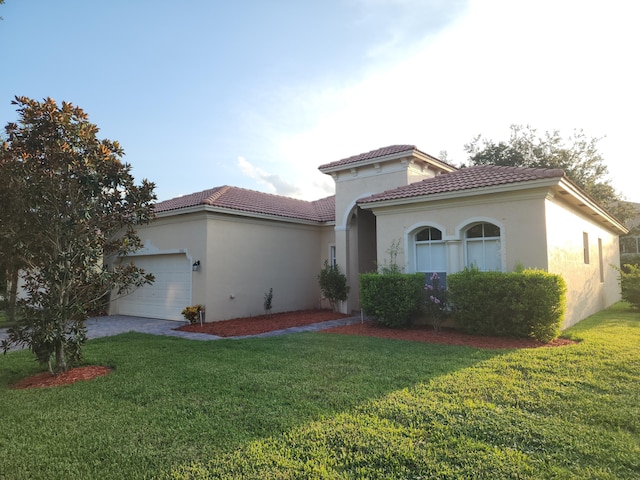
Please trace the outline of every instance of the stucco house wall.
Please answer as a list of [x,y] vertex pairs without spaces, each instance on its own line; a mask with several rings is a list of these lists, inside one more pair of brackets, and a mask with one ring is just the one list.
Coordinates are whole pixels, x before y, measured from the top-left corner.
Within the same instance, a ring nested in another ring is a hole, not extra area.
[[[348,300],[339,306],[345,314],[359,309],[359,274],[372,271],[390,260],[388,250],[397,242],[400,248],[395,262],[407,272],[417,272],[415,236],[427,226],[442,231],[442,239],[434,250],[422,243],[421,252],[437,252],[438,267],[448,275],[469,266],[467,231],[482,223],[481,238],[475,237],[473,248],[478,262],[491,257],[484,268],[510,272],[519,265],[561,274],[568,283],[568,313],[564,324],[565,328],[620,299],[615,270],[610,265],[619,266],[618,236],[629,231],[589,198],[558,169],[524,169],[511,167],[481,166],[458,169],[409,145],[394,145],[320,166],[319,170],[335,179],[336,195],[312,202],[225,186],[167,200],[156,205],[157,217],[151,224],[138,229],[145,247],[131,257],[160,270],[162,279],[155,295],[174,299],[171,314],[161,318],[175,318],[184,306],[199,303],[207,308],[207,322],[262,314],[265,293],[273,288],[273,312],[286,311],[329,306],[322,297],[316,278],[325,260],[335,261],[346,275],[351,289]],[[142,287],[139,302],[114,299],[110,313],[137,312],[152,304],[145,292],[153,292],[153,288]],[[486,224],[500,227],[499,241],[486,232],[496,230]],[[590,255],[585,262],[585,241]]]
[[194,302],[215,306],[209,317],[217,320],[262,314],[264,294],[273,288],[273,313],[319,307],[321,296],[317,280],[319,251],[329,250],[326,235],[323,248],[322,234],[318,227],[250,218],[235,218],[229,215],[218,215],[208,219],[207,253],[206,262],[201,273],[205,275],[203,279],[207,286],[206,295],[200,298],[194,295]]
[[[549,257],[548,271],[562,275],[568,285],[567,300],[567,313],[563,326],[567,328],[584,318],[605,308],[620,300],[620,290],[617,279],[617,273],[613,266],[620,267],[619,236],[592,220],[591,216],[567,207],[554,197],[546,200],[546,228]],[[588,254],[585,254],[585,239],[588,246]]]
[[513,271],[518,263],[528,268],[547,268],[546,250],[540,247],[545,240],[544,194],[539,192],[534,196],[527,194],[496,194],[485,196],[472,196],[461,200],[459,199],[416,203],[409,208],[395,207],[372,208],[378,223],[377,252],[378,258],[389,260],[388,250],[393,243],[399,240],[402,249],[398,257],[398,264],[408,273],[416,272],[415,255],[415,234],[427,226],[435,227],[442,231],[447,251],[447,274],[463,270],[467,263],[465,248],[465,231],[471,226],[480,222],[488,222],[500,227],[501,239],[502,271]]
[[[323,261],[330,257],[330,246],[335,244],[335,235],[332,223],[316,217],[316,212],[309,202],[298,201],[256,192],[224,187],[196,194],[194,198],[179,198],[160,204],[159,213],[152,223],[138,228],[138,233],[145,246],[134,255],[119,259],[120,263],[132,261],[151,266],[147,269],[149,273],[156,274],[150,260],[176,258],[185,258],[181,265],[188,267],[189,275],[185,281],[185,272],[177,272],[175,281],[163,271],[160,283],[171,284],[158,293],[152,293],[160,288],[157,284],[141,287],[134,295],[141,298],[139,305],[148,301],[152,294],[157,297],[177,295],[188,289],[189,297],[179,296],[183,304],[178,310],[175,304],[171,305],[172,312],[160,318],[180,320],[180,310],[189,305],[200,304],[205,306],[207,322],[262,314],[265,293],[273,289],[272,313],[320,307],[322,298],[317,279]],[[138,299],[131,296],[117,297],[114,292],[110,314],[128,313],[132,311],[131,302]],[[237,209],[201,203],[205,193],[212,195],[211,203],[217,201],[226,193],[231,195],[230,204]],[[299,210],[290,217],[286,217],[286,208],[292,206]],[[197,263],[199,268],[191,271],[192,263]],[[149,304],[148,310],[155,312],[153,304]]]
[[[171,256],[183,258],[184,269],[189,272],[194,261],[204,258],[206,250],[206,239],[205,216],[203,212],[185,214],[175,218],[157,218],[150,224],[138,227],[137,232],[143,243],[144,247],[136,253],[116,260],[115,263],[123,263],[132,262],[139,265],[151,259]],[[124,314],[132,310],[124,305],[131,300],[129,294],[118,295],[116,292],[112,292],[109,308],[109,314]],[[204,283],[198,281],[194,274],[183,287],[190,291],[189,297],[206,295]],[[180,320],[179,311],[159,317]],[[144,286],[132,295],[144,295],[144,290],[153,290],[153,288]],[[152,307],[146,316],[159,316]],[[146,273],[154,274],[153,270]]]

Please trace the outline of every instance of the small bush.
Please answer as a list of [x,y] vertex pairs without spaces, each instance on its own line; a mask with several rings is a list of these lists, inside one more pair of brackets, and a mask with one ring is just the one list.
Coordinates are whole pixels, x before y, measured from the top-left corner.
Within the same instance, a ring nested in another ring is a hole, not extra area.
[[640,254],[634,253],[622,253],[620,256],[620,260],[621,264],[625,265],[630,264],[638,266],[640,266]]
[[201,304],[196,304],[196,305],[185,307],[181,313],[187,321],[188,320],[191,324],[196,324],[199,320],[199,312],[204,312],[204,308]]
[[345,275],[341,273],[338,264],[330,265],[328,261],[325,260],[323,269],[319,272],[318,279],[320,288],[325,298],[327,298],[333,310],[338,312],[339,302],[346,300],[350,288],[347,284],[347,280]]
[[360,275],[360,302],[365,313],[378,323],[390,327],[403,327],[410,323],[414,315],[420,311],[423,296],[424,274],[403,274],[397,273],[383,274],[372,273]]
[[548,342],[559,335],[566,308],[566,285],[561,276],[538,270],[525,270],[510,273],[492,272],[481,272],[476,269],[468,269],[448,276],[448,282],[454,318],[458,326],[465,331],[473,334],[533,338],[543,342]]
[[449,295],[444,285],[441,285],[441,279],[435,271],[430,278],[431,282],[424,285],[424,310],[428,319],[435,331],[439,331],[442,324],[449,314]]
[[270,288],[268,292],[265,292],[263,305],[264,309],[265,315],[270,315],[272,308],[273,292],[273,288]]
[[624,264],[621,269],[618,270],[620,274],[619,279],[622,292],[622,299],[630,303],[635,308],[640,308],[640,266],[633,264]]

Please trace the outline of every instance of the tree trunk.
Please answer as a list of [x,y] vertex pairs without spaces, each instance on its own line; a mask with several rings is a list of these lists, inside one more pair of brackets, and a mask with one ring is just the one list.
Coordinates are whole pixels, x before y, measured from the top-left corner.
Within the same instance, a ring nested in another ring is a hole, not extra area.
[[7,309],[7,320],[10,322],[15,322],[16,318],[16,312],[17,292],[19,272],[14,262],[9,262],[8,274],[9,276],[10,288]]
[[55,360],[56,358],[55,367],[55,373],[59,373],[67,371],[67,366],[65,356],[64,347],[64,343],[61,338],[56,342],[55,351]]

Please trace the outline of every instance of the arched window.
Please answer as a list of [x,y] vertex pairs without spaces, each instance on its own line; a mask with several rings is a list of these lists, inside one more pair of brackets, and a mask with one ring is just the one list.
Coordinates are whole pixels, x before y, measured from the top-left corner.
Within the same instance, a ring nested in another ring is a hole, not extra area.
[[500,227],[490,223],[479,223],[472,226],[467,230],[465,235],[466,249],[467,267],[475,266],[482,271],[502,271],[500,235]]
[[416,233],[415,238],[415,252],[416,272],[447,272],[446,248],[442,233],[440,230],[434,227],[426,227]]

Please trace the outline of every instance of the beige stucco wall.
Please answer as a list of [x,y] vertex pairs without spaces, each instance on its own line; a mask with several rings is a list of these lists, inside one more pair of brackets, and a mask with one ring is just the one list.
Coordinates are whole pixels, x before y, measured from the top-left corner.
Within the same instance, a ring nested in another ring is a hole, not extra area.
[[321,245],[322,233],[320,227],[316,226],[238,217],[227,215],[216,215],[209,218],[207,224],[208,246],[206,261],[202,273],[206,275],[207,295],[200,303],[207,303],[207,320],[219,320],[250,315],[262,315],[264,294],[273,287],[273,313],[277,312],[320,307],[320,292],[317,280],[319,253],[324,250],[328,251],[328,244]]
[[335,173],[333,177],[336,183],[336,226],[341,227],[348,225],[349,215],[354,209],[356,200],[377,193],[421,180],[435,176],[435,171],[429,169],[425,166],[411,163],[406,160],[396,160],[392,162],[361,166],[357,168],[345,170]]
[[361,228],[358,223],[356,203],[358,199],[421,180],[435,176],[437,172],[422,162],[415,162],[411,159],[404,158],[361,166],[354,168],[347,168],[332,175],[336,183],[336,207],[335,240],[337,248],[337,263],[347,276],[350,292],[348,300],[341,305],[344,313],[359,310],[358,272],[370,271],[373,267],[377,245],[375,234],[369,234],[369,230],[375,228],[375,220],[364,222],[372,224]]
[[[273,287],[273,313],[277,312],[320,307],[321,296],[316,277],[324,260],[329,258],[329,245],[335,242],[333,226],[300,224],[289,222],[199,211],[200,212],[156,218],[150,225],[138,228],[138,233],[146,247],[139,253],[158,254],[183,250],[191,262],[200,261],[202,269],[192,273],[192,304],[203,304],[206,308],[206,320],[211,321],[263,314],[264,294]],[[118,314],[118,302],[113,302],[110,313]]]
[[[567,315],[564,322],[566,328],[620,300],[620,291],[617,279],[617,272],[611,265],[619,266],[619,237],[592,220],[589,216],[568,208],[557,198],[550,198],[545,202],[547,239],[549,251],[549,272],[561,274],[567,283]],[[587,233],[589,246],[589,264],[584,264],[583,233]],[[602,240],[602,272],[605,282],[601,282],[598,239]]]
[[[137,232],[144,245],[143,249],[121,261],[135,261],[138,255],[162,255],[172,253],[183,252],[190,263],[203,258],[206,251],[205,245],[206,233],[204,220],[205,216],[204,212],[200,212],[183,215],[157,218],[148,225],[137,227]],[[197,272],[193,272],[192,293],[192,298],[201,298],[205,293],[205,284],[198,281]],[[120,303],[114,291],[109,309],[110,314],[120,314]],[[190,304],[199,303],[194,301]]]
[[[373,210],[377,217],[378,258],[381,263],[388,259],[387,249],[395,241],[400,240],[402,248],[397,262],[408,272],[416,271],[412,253],[413,243],[412,234],[423,226],[434,226],[442,230],[447,243],[448,273],[459,271],[466,265],[463,230],[470,224],[481,220],[501,226],[501,243],[503,258],[503,271],[513,271],[519,263],[526,268],[537,268],[562,275],[567,284],[567,313],[562,328],[567,328],[590,315],[611,305],[620,299],[616,270],[611,265],[619,266],[619,251],[618,236],[575,208],[563,203],[543,188],[527,192],[498,194],[447,201],[425,203],[402,207],[377,208]],[[588,233],[590,257],[589,265],[584,263],[583,246],[583,232]],[[600,281],[599,238],[602,243],[603,282]]]
[[396,262],[408,273],[416,271],[412,250],[414,233],[426,226],[433,226],[443,231],[443,238],[447,244],[447,272],[452,273],[462,270],[466,264],[464,241],[464,230],[473,223],[484,222],[492,223],[501,227],[501,250],[503,271],[513,271],[518,263],[528,268],[547,268],[547,262],[545,244],[544,191],[539,190],[535,192],[496,194],[416,204],[399,208],[395,207],[378,208],[373,210],[377,217],[377,250],[378,260],[381,264],[389,260],[388,250],[393,243],[399,240],[402,248]]

